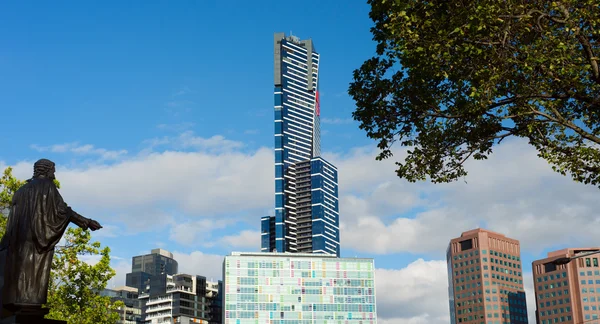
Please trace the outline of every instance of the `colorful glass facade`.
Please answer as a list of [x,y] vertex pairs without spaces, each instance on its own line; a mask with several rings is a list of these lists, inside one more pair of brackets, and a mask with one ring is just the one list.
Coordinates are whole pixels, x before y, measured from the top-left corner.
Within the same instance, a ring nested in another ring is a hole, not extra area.
[[376,313],[375,294],[374,259],[350,258],[338,258],[334,256],[298,253],[233,253],[224,259],[224,287],[225,297],[223,311],[224,324],[303,324],[314,323],[375,324],[377,320]]

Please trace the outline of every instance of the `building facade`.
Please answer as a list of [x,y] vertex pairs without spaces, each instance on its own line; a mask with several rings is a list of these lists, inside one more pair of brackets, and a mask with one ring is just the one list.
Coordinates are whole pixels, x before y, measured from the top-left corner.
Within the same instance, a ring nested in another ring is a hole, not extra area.
[[223,324],[283,323],[298,324],[318,323],[373,324],[377,323],[376,309],[374,263],[373,259],[349,258],[338,258],[334,255],[303,253],[241,253],[235,252],[225,258],[223,267],[224,289]]
[[312,40],[301,40],[294,36],[287,36],[283,33],[276,33],[274,37],[274,72],[275,184],[275,215],[261,218],[261,252],[288,252],[340,254],[339,237],[339,216],[337,168],[321,157],[320,122],[320,103],[318,87],[319,71],[319,55],[315,50]]
[[120,308],[118,311],[120,318],[117,324],[133,324],[142,323],[141,318],[141,305],[138,297],[138,290],[135,288],[125,286],[112,289],[105,289],[99,293],[102,296],[109,296],[112,302],[121,301],[124,303],[124,307]]
[[139,296],[141,303],[141,319],[143,323],[180,323],[184,324],[193,323],[216,324],[222,323],[221,314],[222,316],[222,283],[207,282],[205,277],[183,274],[172,275],[162,274],[153,277],[146,291]]
[[511,239],[501,234],[481,229],[476,229],[462,233],[460,237],[451,240],[447,250],[448,277],[449,283],[449,303],[451,323],[488,324],[521,324],[528,323],[526,303],[520,256],[520,245],[518,240]]
[[536,317],[539,324],[560,323],[573,323],[600,324],[600,279],[599,254],[581,257],[566,264],[555,264],[556,259],[575,257],[600,250],[600,248],[570,248],[548,253],[547,258],[532,262],[536,303]]
[[126,286],[137,288],[139,293],[145,291],[147,285],[152,276],[163,274],[167,274],[172,275],[178,273],[178,264],[171,252],[161,249],[153,249],[150,254],[138,256],[134,256],[132,259],[132,272],[126,274]]

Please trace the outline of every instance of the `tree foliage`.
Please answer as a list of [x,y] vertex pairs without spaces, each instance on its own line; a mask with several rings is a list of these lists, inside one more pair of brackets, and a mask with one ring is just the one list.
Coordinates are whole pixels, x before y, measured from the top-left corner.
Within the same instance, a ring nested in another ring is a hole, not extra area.
[[[48,291],[48,301],[46,307],[50,307],[50,312],[46,317],[51,319],[64,320],[71,324],[87,324],[98,323],[103,324],[116,323],[119,319],[119,315],[116,311],[119,307],[123,307],[123,303],[119,301],[112,303],[109,297],[100,296],[99,292],[105,289],[108,281],[115,275],[115,271],[110,267],[110,249],[106,247],[102,248],[100,242],[90,242],[91,238],[90,231],[79,228],[69,228],[63,238],[65,245],[56,247],[51,273],[51,278]],[[12,175],[12,168],[8,167],[0,179],[0,209],[2,213],[0,221],[0,238],[5,234],[8,211],[14,194],[25,182],[17,179]],[[99,257],[99,261],[93,265],[87,263],[80,258],[85,256]],[[59,188],[61,184],[55,179],[55,183]]]
[[[121,301],[111,302],[110,297],[100,296],[98,292],[102,291],[106,286],[109,280],[115,275],[115,271],[110,267],[110,249],[106,247],[102,248],[100,242],[90,242],[91,236],[90,231],[79,228],[68,228],[64,238],[66,245],[57,249],[53,261],[47,306],[51,311],[46,317],[51,319],[64,320],[71,324],[103,324],[116,323],[119,319],[118,308],[125,306]],[[81,256],[101,256],[97,264],[91,265],[82,260]]]
[[517,0],[495,1],[473,1],[369,0],[371,7],[370,17],[375,23],[371,30],[377,43],[377,54],[356,70],[348,92],[358,104],[353,116],[370,138],[377,139],[380,150],[379,160],[391,157],[391,145],[396,142],[409,148],[405,160],[398,163],[397,175],[412,182],[429,179],[433,182],[450,182],[466,175],[464,164],[469,158],[486,159],[492,152],[493,147],[509,137],[524,138],[560,173],[587,184],[600,185],[600,74],[598,58],[600,54],[600,0],[531,1]]
[[0,180],[0,237],[3,237],[6,229],[7,221],[7,217],[9,213],[9,209],[11,204],[13,195],[25,182],[17,179],[12,175],[12,168],[8,166],[4,171]]

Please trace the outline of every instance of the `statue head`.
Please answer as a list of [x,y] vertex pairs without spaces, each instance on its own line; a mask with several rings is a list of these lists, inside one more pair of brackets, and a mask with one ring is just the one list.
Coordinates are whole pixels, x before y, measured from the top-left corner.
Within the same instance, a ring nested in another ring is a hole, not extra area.
[[54,180],[55,178],[55,163],[47,159],[41,159],[34,163],[34,171],[33,178],[45,177],[46,178]]

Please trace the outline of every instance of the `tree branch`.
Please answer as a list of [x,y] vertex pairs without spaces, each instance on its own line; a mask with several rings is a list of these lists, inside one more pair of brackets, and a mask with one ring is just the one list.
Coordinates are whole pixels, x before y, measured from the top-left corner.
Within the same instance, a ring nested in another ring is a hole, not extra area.
[[582,46],[583,46],[585,54],[587,58],[591,65],[592,69],[593,76],[596,83],[600,84],[600,70],[598,64],[597,59],[594,55],[591,44],[590,44],[588,39],[583,34],[579,33],[578,32],[577,37],[577,38]]

